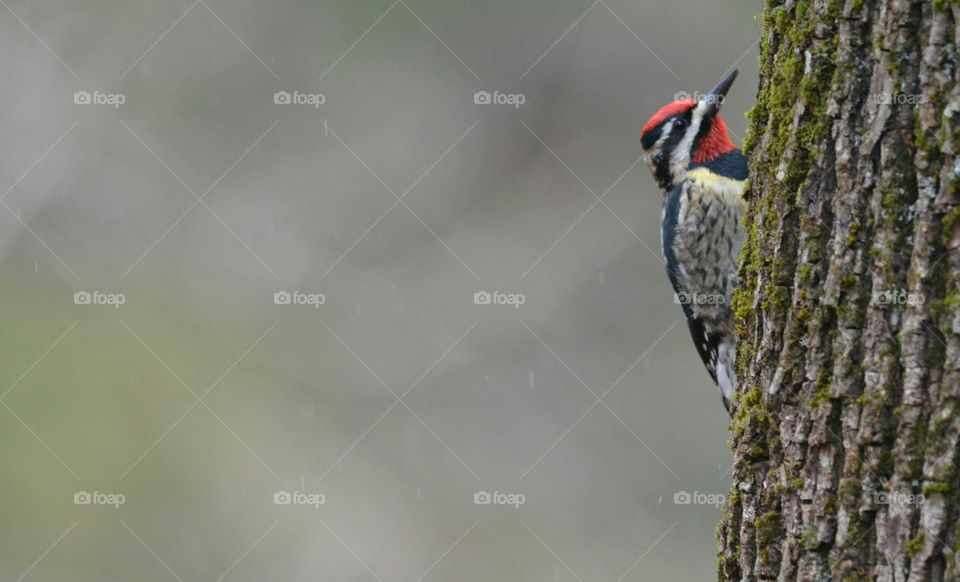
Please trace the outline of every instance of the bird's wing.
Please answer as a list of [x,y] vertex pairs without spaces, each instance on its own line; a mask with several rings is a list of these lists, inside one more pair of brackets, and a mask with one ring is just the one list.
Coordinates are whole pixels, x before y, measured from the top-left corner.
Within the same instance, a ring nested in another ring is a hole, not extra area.
[[690,181],[686,179],[672,188],[664,201],[661,236],[665,265],[668,277],[674,290],[681,299],[680,303],[697,351],[713,381],[717,382],[716,366],[721,339],[717,334],[708,332],[704,320],[696,316],[690,303],[684,300],[692,290],[687,288],[685,270],[677,255],[677,227],[681,218],[683,198],[689,195]]

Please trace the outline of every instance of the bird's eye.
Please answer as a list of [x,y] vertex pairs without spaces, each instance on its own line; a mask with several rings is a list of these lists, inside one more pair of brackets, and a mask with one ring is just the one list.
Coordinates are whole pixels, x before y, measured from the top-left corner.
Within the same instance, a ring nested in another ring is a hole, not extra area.
[[687,124],[687,120],[680,118],[682,119],[677,119],[677,120],[674,125],[674,128],[678,130],[682,130],[686,128]]

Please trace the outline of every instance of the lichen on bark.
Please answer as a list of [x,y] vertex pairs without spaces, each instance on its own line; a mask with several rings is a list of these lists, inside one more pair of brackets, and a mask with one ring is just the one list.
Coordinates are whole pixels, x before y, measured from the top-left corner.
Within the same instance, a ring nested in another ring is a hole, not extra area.
[[731,425],[735,482],[719,530],[718,577],[725,580],[960,580],[957,560],[960,414],[960,160],[955,153],[960,135],[960,69],[957,65],[960,3],[895,0],[766,0],[760,62],[761,82],[745,148],[750,157],[747,232],[734,308],[738,319],[740,392]]

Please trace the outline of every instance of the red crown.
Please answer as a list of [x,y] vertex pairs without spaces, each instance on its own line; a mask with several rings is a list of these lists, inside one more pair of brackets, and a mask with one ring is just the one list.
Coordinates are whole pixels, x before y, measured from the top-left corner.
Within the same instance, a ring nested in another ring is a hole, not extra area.
[[690,109],[695,106],[697,102],[692,99],[685,99],[671,102],[665,105],[652,116],[643,127],[641,134],[642,135],[653,129],[666,119],[672,116]]
[[[710,131],[697,143],[697,148],[692,154],[692,161],[699,164],[735,149],[735,146],[729,137],[725,123],[720,115],[715,115]],[[665,105],[650,118],[642,129],[641,136],[654,129],[669,117],[686,111],[696,106],[697,101],[692,99],[685,99],[671,102]]]

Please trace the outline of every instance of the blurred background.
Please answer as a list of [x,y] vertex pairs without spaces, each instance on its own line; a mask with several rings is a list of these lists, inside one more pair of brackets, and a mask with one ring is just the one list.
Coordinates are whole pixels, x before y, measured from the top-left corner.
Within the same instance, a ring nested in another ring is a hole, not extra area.
[[174,0],[163,2],[2,0],[0,4],[0,147],[0,354],[0,475],[0,577],[4,580],[480,580],[712,580],[718,505],[728,488],[727,420],[719,398],[695,353],[661,265],[659,237],[660,194],[640,157],[639,132],[647,117],[679,93],[705,91],[731,66],[742,69],[723,110],[739,143],[756,85],[760,6],[743,2],[598,0],[416,0],[334,1]]

